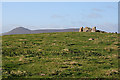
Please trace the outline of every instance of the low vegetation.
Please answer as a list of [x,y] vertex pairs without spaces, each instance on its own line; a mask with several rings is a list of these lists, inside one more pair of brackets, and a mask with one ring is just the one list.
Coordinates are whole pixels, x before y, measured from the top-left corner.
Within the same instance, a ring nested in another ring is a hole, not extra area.
[[[30,34],[10,35],[6,35],[2,37],[2,65],[3,73],[2,77],[5,78],[118,78],[119,73],[118,72],[118,46],[118,35],[113,33],[103,33],[77,32],[58,32],[54,33],[50,33]],[[89,40],[89,38],[93,38],[95,40]]]

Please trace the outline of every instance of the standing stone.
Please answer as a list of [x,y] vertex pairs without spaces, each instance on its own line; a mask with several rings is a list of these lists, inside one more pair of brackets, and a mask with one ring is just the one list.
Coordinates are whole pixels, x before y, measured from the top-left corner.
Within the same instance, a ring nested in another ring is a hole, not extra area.
[[86,26],[83,30],[83,32],[89,32],[89,28],[87,27]]
[[91,32],[96,32],[96,27],[93,27]]
[[91,32],[93,30],[90,28],[89,27],[88,32]]
[[85,27],[83,30],[83,32],[87,32],[87,28],[89,27]]
[[83,27],[80,27],[79,32],[83,32]]

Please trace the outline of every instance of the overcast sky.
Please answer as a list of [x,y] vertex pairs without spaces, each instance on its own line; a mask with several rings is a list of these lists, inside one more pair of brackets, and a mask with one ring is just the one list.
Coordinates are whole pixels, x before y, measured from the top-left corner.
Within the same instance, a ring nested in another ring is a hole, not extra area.
[[6,32],[11,30],[17,27],[24,27],[32,30],[41,29],[55,29],[74,28],[80,28],[81,26],[86,27],[92,27],[96,26],[97,28],[97,29],[106,31],[111,32],[117,32],[118,30],[118,3],[116,2],[3,2],[2,11],[3,27],[3,32]]

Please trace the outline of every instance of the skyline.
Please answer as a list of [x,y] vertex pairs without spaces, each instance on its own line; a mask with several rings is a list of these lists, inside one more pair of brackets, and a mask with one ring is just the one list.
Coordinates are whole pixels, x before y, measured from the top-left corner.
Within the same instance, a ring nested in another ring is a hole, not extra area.
[[24,27],[32,30],[41,29],[59,29],[74,28],[87,27],[92,27],[96,26],[97,28],[98,29],[103,30],[109,32],[118,32],[118,3],[116,2],[3,2],[2,6],[3,22],[3,32],[7,32],[17,27]]

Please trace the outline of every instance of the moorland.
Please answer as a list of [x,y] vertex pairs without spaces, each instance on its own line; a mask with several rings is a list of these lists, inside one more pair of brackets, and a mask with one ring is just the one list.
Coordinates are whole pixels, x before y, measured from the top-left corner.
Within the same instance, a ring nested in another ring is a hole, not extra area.
[[[29,34],[25,34],[7,35],[2,36],[2,69],[3,73],[2,77],[5,78],[118,78],[118,49],[119,45],[118,40],[118,34],[112,33],[102,33],[94,32],[96,33],[86,32],[54,32],[52,33]],[[95,40],[89,40],[89,38],[93,38]]]

